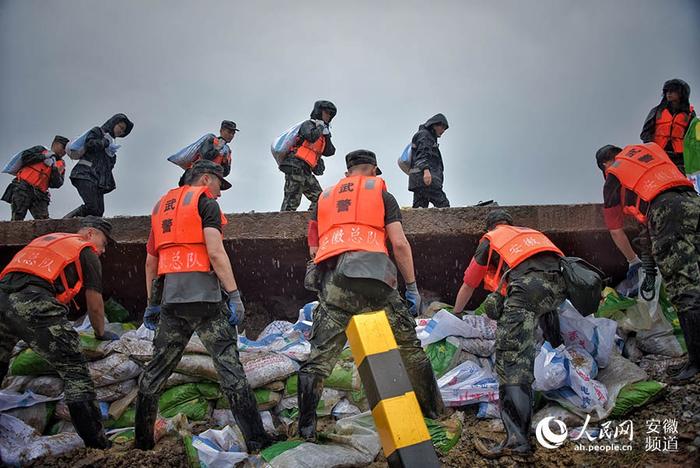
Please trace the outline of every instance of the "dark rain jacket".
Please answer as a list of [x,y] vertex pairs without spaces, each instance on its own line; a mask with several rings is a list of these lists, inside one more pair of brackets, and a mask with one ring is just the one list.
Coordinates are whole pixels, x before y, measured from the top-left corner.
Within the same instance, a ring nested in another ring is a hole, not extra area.
[[[642,131],[640,137],[643,143],[653,142],[655,133],[656,121],[664,109],[668,108],[673,116],[680,112],[685,112],[690,114],[689,122],[697,115],[694,111],[690,113],[690,104],[689,100],[690,92],[690,87],[685,81],[678,79],[673,79],[665,82],[663,87],[662,98],[660,104],[651,109],[644,122]],[[680,88],[680,105],[675,109],[671,108],[670,104],[666,99],[665,92],[669,87],[677,84]]]
[[109,140],[104,136],[108,134],[114,139],[114,127],[121,122],[126,122],[126,130],[122,138],[128,136],[133,128],[133,124],[125,114],[120,113],[114,115],[100,127],[95,127],[90,130],[86,137],[85,144],[85,154],[81,159],[73,168],[70,175],[71,180],[76,180],[81,179],[90,181],[96,185],[102,193],[108,193],[114,190],[116,186],[112,171],[116,163],[116,156],[112,157],[107,154],[106,149],[109,145]]
[[[316,124],[315,120],[321,120],[322,108],[330,109],[331,115],[331,119],[336,115],[337,111],[334,104],[329,101],[316,101],[309,120],[303,122],[300,127],[298,134],[299,139],[296,145],[299,145],[305,141],[315,142],[320,138],[326,138],[324,150],[321,156],[334,156],[336,149],[331,140],[331,134],[323,135],[323,127]],[[305,162],[295,157],[293,153],[282,161],[279,167],[282,172],[289,173],[293,173],[302,170],[310,170],[309,165]],[[315,175],[322,175],[324,171],[325,167],[322,159],[319,159],[318,164],[314,171]]]
[[424,169],[428,168],[431,174],[432,180],[430,187],[437,189],[442,189],[444,180],[444,167],[437,136],[433,127],[436,124],[441,124],[448,128],[448,123],[446,117],[442,114],[437,114],[418,127],[418,132],[412,137],[412,155],[411,168],[409,174],[409,190],[413,191],[426,187],[423,181],[423,173]]

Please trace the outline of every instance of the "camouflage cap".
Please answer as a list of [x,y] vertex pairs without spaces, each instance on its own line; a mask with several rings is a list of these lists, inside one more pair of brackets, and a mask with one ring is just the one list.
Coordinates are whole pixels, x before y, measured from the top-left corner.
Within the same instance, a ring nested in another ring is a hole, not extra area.
[[116,240],[112,237],[112,224],[103,218],[91,215],[81,218],[81,228],[89,228],[87,227],[95,228],[103,232],[107,239],[109,245],[115,245],[117,244]]
[[223,120],[221,123],[221,128],[224,129],[224,128],[235,132],[240,131],[237,127],[236,123],[232,121],[228,120]]
[[231,184],[224,178],[224,170],[222,166],[211,161],[200,159],[189,169],[189,180],[193,181],[198,177],[204,174],[212,174],[218,177],[221,181],[221,190],[226,190],[231,188]]
[[[350,152],[345,157],[347,170],[354,166],[362,164],[371,164],[377,166],[377,160],[375,153],[369,150],[361,149]],[[381,175],[382,171],[377,167],[377,174],[377,175]]]

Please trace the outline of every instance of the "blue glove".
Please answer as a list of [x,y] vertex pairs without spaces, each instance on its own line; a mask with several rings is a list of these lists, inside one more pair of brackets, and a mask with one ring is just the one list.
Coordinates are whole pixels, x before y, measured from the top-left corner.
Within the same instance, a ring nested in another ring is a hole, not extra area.
[[245,314],[245,309],[241,299],[240,293],[237,289],[236,291],[229,292],[228,295],[227,305],[229,310],[229,316],[228,321],[232,326],[236,326],[242,322],[244,318]]
[[642,265],[641,260],[637,257],[630,262],[628,262],[628,270],[626,275],[626,279],[636,286],[639,280],[639,271]]
[[418,291],[417,287],[416,282],[406,284],[406,290],[405,297],[409,305],[409,312],[415,317],[419,315],[420,311],[421,301],[421,297]]
[[146,328],[150,330],[155,330],[159,321],[159,318],[161,310],[161,305],[149,305],[145,310],[144,315],[143,322]]
[[120,339],[120,338],[116,333],[106,330],[104,332],[102,336],[95,335],[96,340],[107,341],[116,341]]

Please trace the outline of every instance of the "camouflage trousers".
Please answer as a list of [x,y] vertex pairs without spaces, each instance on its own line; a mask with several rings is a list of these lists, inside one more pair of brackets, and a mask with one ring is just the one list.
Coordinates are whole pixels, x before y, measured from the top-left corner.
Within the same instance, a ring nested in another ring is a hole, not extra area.
[[239,356],[237,345],[237,331],[228,321],[228,311],[223,303],[200,303],[195,303],[163,305],[154,339],[154,355],[139,379],[139,392],[145,395],[158,397],[162,391],[168,378],[176,368],[192,335],[195,331],[211,356],[218,375],[223,392],[228,395],[236,394],[249,386]]
[[694,192],[675,193],[671,192],[660,195],[654,200],[648,213],[648,224],[652,247],[652,254],[664,281],[670,299],[680,315],[690,312],[700,313],[700,197]]
[[385,311],[410,380],[423,410],[430,409],[438,413],[442,411],[443,404],[439,394],[430,362],[422,348],[415,331],[415,322],[409,312],[406,304],[397,291],[376,280],[369,279],[347,278],[332,270],[324,273],[319,296],[320,305],[315,312],[310,340],[311,346],[311,357],[301,366],[300,373],[312,374],[324,378],[330,375],[347,340],[345,331],[353,315],[381,310]]
[[302,194],[311,202],[309,209],[311,212],[315,207],[319,197],[322,192],[322,189],[317,179],[308,168],[295,168],[295,170],[285,173],[284,197],[280,211],[296,211],[300,205]]
[[28,210],[34,219],[49,219],[49,213],[48,208],[50,201],[49,194],[41,191],[24,181],[19,181],[15,180],[13,183],[13,191],[11,200],[12,218],[13,221],[20,221],[24,220]]
[[533,369],[536,355],[535,342],[535,330],[541,317],[551,314],[554,320],[558,320],[557,309],[566,297],[566,285],[560,272],[530,271],[508,282],[507,291],[503,307],[503,311],[498,319],[496,334],[496,362],[495,369],[501,385],[531,385],[534,380]]
[[428,187],[421,187],[416,189],[413,193],[413,208],[428,208],[430,202],[435,208],[443,208],[450,207],[450,203],[443,189],[430,186]]
[[[19,339],[23,340],[38,354],[52,365],[64,382],[65,399],[68,403],[95,400],[94,384],[91,379],[85,357],[81,352],[80,337],[66,317],[67,308],[47,293],[33,292],[25,289],[9,294],[0,291],[0,369],[6,370],[14,347]],[[0,375],[1,382],[4,375]]]

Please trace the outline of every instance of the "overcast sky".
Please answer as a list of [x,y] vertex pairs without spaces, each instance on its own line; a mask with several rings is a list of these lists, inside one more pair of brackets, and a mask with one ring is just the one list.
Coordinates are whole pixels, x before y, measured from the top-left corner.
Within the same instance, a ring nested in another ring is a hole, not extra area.
[[[206,132],[217,132],[222,119],[235,120],[241,130],[233,142],[232,188],[219,200],[225,212],[278,211],[282,199],[284,178],[269,152],[270,142],[289,126],[308,117],[315,99],[331,99],[339,109],[331,127],[337,155],[326,160],[326,174],[319,179],[323,187],[334,184],[344,174],[344,154],[357,148],[375,150],[389,187],[403,206],[410,206],[412,196],[395,161],[422,121],[442,111],[451,125],[439,142],[446,167],[445,191],[454,207],[493,198],[502,204],[531,204],[600,202],[602,180],[592,158],[596,148],[608,143],[623,145],[636,142],[648,109],[659,103],[663,81],[679,76],[691,85],[691,101],[700,94],[700,4],[697,0],[475,1],[197,1],[0,0],[0,160],[2,164],[17,151],[38,144],[49,145],[55,133],[74,138],[118,112],[127,113],[136,127],[122,143],[115,172],[117,189],[106,197],[106,216],[148,214],[158,197],[177,183],[181,170],[165,159]],[[82,202],[68,179],[61,189],[52,191],[51,217],[60,217]],[[10,206],[0,202],[0,218],[9,220]],[[13,179],[4,173],[0,178],[1,191]]]

